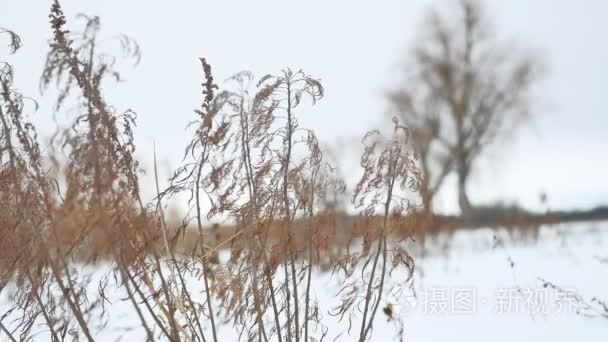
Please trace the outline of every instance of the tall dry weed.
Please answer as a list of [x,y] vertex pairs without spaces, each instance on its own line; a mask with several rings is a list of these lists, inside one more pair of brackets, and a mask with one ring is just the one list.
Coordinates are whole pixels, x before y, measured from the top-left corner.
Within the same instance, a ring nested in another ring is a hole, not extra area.
[[[420,176],[405,127],[395,121],[394,134],[386,139],[376,131],[364,136],[363,175],[354,192],[354,209],[364,209],[360,219],[347,219],[327,194],[346,193],[346,185],[326,160],[314,131],[299,126],[301,105],[318,102],[325,95],[321,82],[302,71],[288,69],[256,79],[250,71],[236,74],[221,88],[216,84],[209,61],[202,58],[202,100],[188,128],[193,137],[185,149],[183,160],[166,189],[160,189],[155,161],[156,198],[148,204],[141,198],[140,166],[135,157],[135,111],[117,111],[104,96],[103,87],[120,78],[115,57],[103,51],[99,17],[78,16],[85,21],[82,32],[70,31],[58,0],[53,1],[50,16],[52,39],[40,83],[42,90],[57,86],[56,111],[63,110],[68,102],[76,101],[76,114],[67,129],[58,131],[52,140],[59,155],[42,156],[34,127],[23,118],[27,99],[12,89],[13,71],[9,64],[3,62],[0,77],[2,84],[0,149],[0,228],[3,234],[0,292],[8,283],[19,283],[10,309],[0,314],[0,330],[12,340],[27,340],[40,332],[39,323],[51,341],[94,339],[107,327],[97,322],[107,322],[112,285],[121,289],[147,340],[220,341],[219,327],[230,324],[244,340],[292,342],[325,340],[331,332],[324,319],[315,284],[320,274],[331,269],[343,288],[339,293],[340,303],[331,314],[348,319],[346,331],[357,321],[359,341],[369,340],[379,310],[392,286],[392,272],[398,270],[410,278],[414,262],[403,246],[411,231],[407,216],[409,208],[408,193],[417,192]],[[189,210],[177,228],[172,228],[164,211],[166,201],[187,194]],[[102,261],[112,267],[100,280],[93,280],[82,270],[87,264]],[[124,35],[119,40],[129,60],[139,61],[139,46]],[[12,53],[21,45],[17,34],[1,29],[0,34],[9,34]],[[230,248],[230,260],[218,260],[218,251]],[[49,176],[50,167],[62,171],[60,181]],[[208,222],[222,223],[222,227],[210,229]],[[9,324],[2,323],[7,316],[18,317]],[[24,256],[15,246],[33,251]]]

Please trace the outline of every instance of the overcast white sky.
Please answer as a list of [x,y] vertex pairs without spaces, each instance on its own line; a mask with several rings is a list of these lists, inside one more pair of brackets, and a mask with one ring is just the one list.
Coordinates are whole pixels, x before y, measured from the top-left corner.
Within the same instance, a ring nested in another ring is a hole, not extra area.
[[[403,54],[412,43],[422,18],[431,5],[444,6],[450,1],[411,0],[337,1],[317,0],[295,1],[175,1],[63,0],[64,9],[69,20],[79,12],[102,17],[102,36],[109,37],[124,33],[136,39],[142,47],[143,58],[139,67],[124,74],[127,81],[108,91],[108,101],[120,109],[131,108],[139,114],[138,133],[140,158],[150,165],[154,138],[164,168],[177,165],[187,138],[183,130],[199,103],[201,74],[198,56],[204,56],[213,64],[216,80],[223,80],[239,70],[248,69],[259,75],[278,72],[284,67],[300,68],[322,80],[326,90],[326,98],[301,118],[301,125],[315,129],[322,140],[329,144],[341,140],[339,152],[344,155],[366,130],[380,126],[386,118],[383,91],[398,79]],[[503,147],[490,150],[477,170],[470,188],[473,203],[502,199],[519,202],[530,207],[538,207],[539,191],[546,191],[552,208],[582,208],[601,203],[608,204],[608,136],[608,108],[605,82],[608,78],[608,20],[608,3],[604,0],[501,0],[485,2],[501,36],[516,38],[520,44],[533,47],[545,56],[548,73],[539,89],[534,121]],[[19,32],[25,47],[8,59],[16,68],[16,85],[21,92],[41,100],[42,107],[32,118],[43,134],[53,131],[51,99],[40,98],[38,81],[49,39],[48,11],[50,0],[1,0],[0,26]],[[445,191],[437,206],[448,211],[455,210],[457,201],[452,191]],[[357,172],[355,164],[347,164],[345,174]],[[68,25],[78,28],[73,20]]]

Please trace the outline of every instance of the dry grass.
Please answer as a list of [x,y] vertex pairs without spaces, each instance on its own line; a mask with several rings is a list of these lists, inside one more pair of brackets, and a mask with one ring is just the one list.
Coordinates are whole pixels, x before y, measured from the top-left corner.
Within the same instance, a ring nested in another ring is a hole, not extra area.
[[[223,89],[213,79],[211,65],[202,58],[202,100],[188,129],[193,139],[185,149],[183,162],[171,178],[169,187],[161,190],[156,179],[157,198],[145,204],[140,195],[139,164],[135,157],[134,131],[136,116],[132,111],[118,112],[106,102],[102,85],[120,78],[112,57],[105,55],[99,44],[100,18],[83,16],[85,27],[78,36],[70,31],[58,0],[51,5],[50,20],[53,37],[41,81],[41,89],[58,86],[57,111],[73,100],[79,107],[68,129],[55,133],[52,150],[64,155],[41,155],[34,126],[24,120],[28,100],[12,88],[14,74],[8,61],[0,63],[0,121],[0,233],[0,292],[10,281],[18,284],[11,307],[2,312],[18,318],[8,323],[0,316],[0,334],[11,340],[28,340],[41,331],[48,340],[94,340],[99,331],[95,322],[105,315],[107,277],[95,285],[74,266],[75,262],[89,264],[101,259],[112,265],[112,275],[126,294],[148,340],[218,341],[217,324],[232,324],[244,340],[299,342],[326,338],[312,283],[314,270],[330,270],[349,279],[335,313],[350,324],[360,326],[358,340],[367,340],[390,279],[390,271],[399,268],[412,275],[413,261],[404,248],[387,248],[387,240],[404,241],[413,230],[404,193],[417,191],[420,177],[405,127],[396,122],[394,133],[386,138],[378,132],[367,133],[361,163],[364,172],[352,203],[364,211],[356,222],[335,211],[326,195],[345,191],[345,186],[325,161],[314,132],[298,125],[298,107],[321,100],[325,92],[320,82],[302,71],[285,70],[256,79],[250,72],[237,73]],[[186,217],[169,220],[163,210],[165,201],[179,194],[188,194],[191,209]],[[140,48],[127,37],[120,37],[126,57],[138,62]],[[199,278],[204,298],[192,295],[185,280]],[[9,35],[11,54],[21,46],[18,34],[2,29],[0,35]],[[231,248],[231,260],[220,263],[216,255],[221,248]],[[205,227],[207,220],[230,221],[230,225]],[[92,286],[98,287],[97,296],[85,290]]]

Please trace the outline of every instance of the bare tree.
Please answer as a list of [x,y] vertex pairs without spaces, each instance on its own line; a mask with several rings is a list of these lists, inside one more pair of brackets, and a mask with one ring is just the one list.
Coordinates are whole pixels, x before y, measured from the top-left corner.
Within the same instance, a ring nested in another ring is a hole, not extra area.
[[531,88],[540,76],[539,62],[529,52],[520,50],[509,44],[503,44],[494,34],[480,3],[475,0],[459,0],[457,16],[432,11],[424,23],[422,37],[408,55],[406,84],[388,93],[392,116],[396,112],[412,131],[412,137],[419,150],[424,179],[422,185],[423,204],[429,211],[434,196],[441,186],[447,175],[454,171],[458,178],[459,205],[464,215],[471,209],[466,187],[473,165],[486,147],[515,128],[529,113]]

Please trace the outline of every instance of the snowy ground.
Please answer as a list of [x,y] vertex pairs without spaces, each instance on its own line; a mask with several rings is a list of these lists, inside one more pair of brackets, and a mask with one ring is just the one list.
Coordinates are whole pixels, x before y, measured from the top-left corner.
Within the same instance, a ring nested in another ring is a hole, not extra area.
[[[608,256],[608,223],[597,224],[571,225],[542,229],[537,242],[509,242],[504,234],[499,234],[505,246],[492,248],[494,234],[488,230],[458,233],[451,241],[452,247],[445,257],[437,256],[428,258],[418,263],[423,274],[417,278],[418,297],[417,304],[412,314],[404,315],[406,327],[406,341],[519,341],[604,341],[608,333],[608,320],[599,318],[588,318],[575,314],[579,307],[571,300],[574,290],[588,300],[595,296],[608,300],[608,264],[598,260]],[[543,287],[539,278],[558,284],[567,292],[561,294]],[[379,335],[376,341],[384,340]]]
[[[459,232],[449,237],[445,236],[432,243],[432,251],[425,258],[417,257],[414,285],[416,296],[410,291],[394,293],[388,301],[403,320],[405,341],[525,341],[605,341],[608,334],[608,319],[581,316],[575,312],[581,308],[570,298],[575,292],[589,301],[592,297],[608,300],[608,263],[601,261],[608,257],[608,223],[564,225],[541,229],[538,240],[514,241],[505,233],[486,230]],[[142,330],[132,328],[139,326],[137,317],[121,290],[114,290],[114,297],[110,306],[107,325],[95,336],[101,341],[117,340],[132,341],[143,340]],[[316,274],[318,300],[325,312],[335,304],[336,280],[326,274]],[[395,337],[395,320],[391,321],[379,310],[371,341],[388,341]],[[324,324],[329,327],[328,341],[332,341],[337,331],[344,329],[346,322],[340,323],[326,314]],[[220,334],[220,341],[231,341],[237,339],[232,327],[222,327]],[[541,279],[560,285],[565,292],[559,292],[543,287]],[[93,278],[103,276],[104,266],[86,268]],[[0,316],[8,306],[8,289],[0,297]],[[351,341],[355,337],[344,334],[336,340]],[[43,334],[35,340],[47,340]],[[0,335],[0,341],[7,337]],[[439,246],[449,246],[446,250]]]

